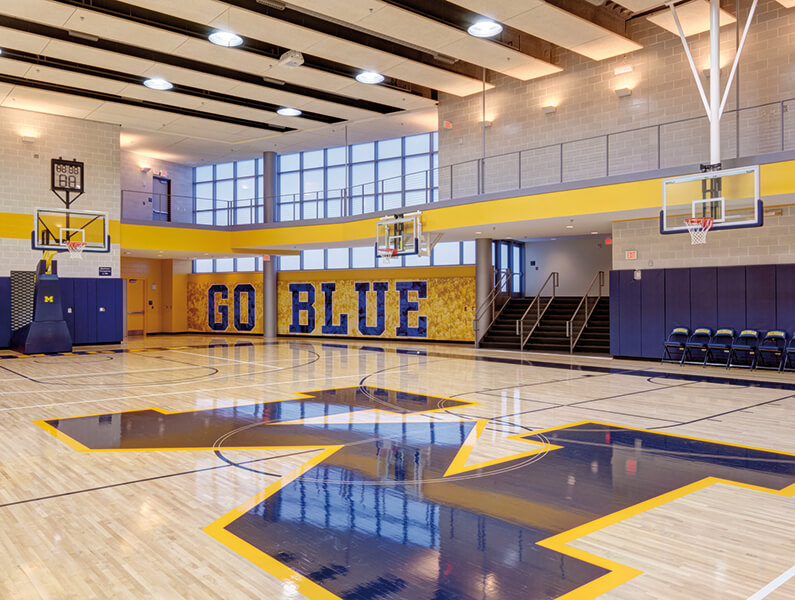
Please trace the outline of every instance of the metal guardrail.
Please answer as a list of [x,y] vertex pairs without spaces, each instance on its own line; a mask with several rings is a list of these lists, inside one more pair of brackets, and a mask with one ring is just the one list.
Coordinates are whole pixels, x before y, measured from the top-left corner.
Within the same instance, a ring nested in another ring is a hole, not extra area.
[[[537,294],[520,319],[516,321],[516,332],[519,336],[520,340],[520,350],[523,349],[532,334],[538,326],[542,318],[556,296],[556,291],[559,284],[559,272],[552,272],[542,285]],[[550,283],[552,288],[549,296],[544,296],[544,293]],[[548,298],[542,309],[541,305],[544,298]],[[525,336],[525,330],[527,330],[527,334]]]
[[[475,314],[473,320],[473,328],[475,335],[475,345],[477,348],[482,338],[499,316],[507,304],[511,297],[511,281],[513,274],[509,269],[499,270],[494,272],[494,278],[495,282],[494,286],[482,304],[476,308]],[[491,316],[489,322],[481,335],[479,328],[479,322],[490,312]]]
[[[590,318],[602,295],[605,279],[605,275],[604,271],[599,271],[590,282],[583,297],[574,313],[572,317],[566,324],[566,335],[570,340],[570,352],[572,352],[586,327]],[[598,281],[598,290],[595,297],[589,303],[589,299]],[[581,323],[576,323],[581,317]]]

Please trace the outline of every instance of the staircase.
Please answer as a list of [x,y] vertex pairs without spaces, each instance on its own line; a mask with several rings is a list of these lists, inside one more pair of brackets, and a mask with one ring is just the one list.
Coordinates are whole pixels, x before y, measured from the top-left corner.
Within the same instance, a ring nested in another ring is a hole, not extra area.
[[525,313],[533,298],[511,298],[496,321],[492,325],[480,343],[480,348],[485,348],[515,350],[519,350],[519,337],[516,331],[516,321]]
[[609,303],[609,297],[602,297],[598,302],[587,325],[574,349],[576,353],[599,354],[609,354],[610,342]]
[[[526,344],[525,350],[543,352],[570,352],[570,340],[566,335],[566,325],[581,301],[581,297],[570,297],[556,296],[552,301],[538,326]],[[516,332],[516,322],[525,313],[533,298],[512,298],[480,342],[480,348],[514,350],[519,350],[519,336]],[[609,354],[609,297],[603,297],[598,302],[587,325],[574,349],[575,353],[594,354]],[[549,298],[542,298],[543,307]]]
[[[576,309],[581,299],[580,297],[556,296],[553,300],[542,319],[525,346],[525,350],[545,352],[570,352],[570,342],[566,334],[566,324]],[[518,344],[513,348],[518,348]]]

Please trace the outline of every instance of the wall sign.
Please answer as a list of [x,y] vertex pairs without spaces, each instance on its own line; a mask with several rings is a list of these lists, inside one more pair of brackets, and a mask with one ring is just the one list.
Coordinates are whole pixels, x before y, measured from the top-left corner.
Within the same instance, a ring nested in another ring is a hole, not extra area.
[[108,277],[112,276],[112,267],[105,267],[102,266],[98,267],[98,275],[101,277]]

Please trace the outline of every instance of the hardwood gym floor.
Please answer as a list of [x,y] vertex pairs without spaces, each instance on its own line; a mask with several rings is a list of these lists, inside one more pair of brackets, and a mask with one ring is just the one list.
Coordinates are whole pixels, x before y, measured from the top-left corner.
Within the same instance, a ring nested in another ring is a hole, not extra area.
[[646,599],[792,599],[795,593],[795,462],[795,375],[576,357],[478,351],[453,345],[213,337],[150,337],[110,351],[107,347],[68,355],[23,357],[0,351],[0,599],[52,598],[387,599],[425,600]]

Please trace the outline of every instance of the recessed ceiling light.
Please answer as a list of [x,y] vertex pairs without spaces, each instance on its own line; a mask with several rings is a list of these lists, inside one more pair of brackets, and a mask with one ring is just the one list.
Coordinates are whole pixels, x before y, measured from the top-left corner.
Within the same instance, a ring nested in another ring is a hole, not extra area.
[[144,80],[143,84],[147,87],[151,89],[158,90],[168,90],[174,88],[173,84],[166,80],[161,78],[152,78]]
[[385,77],[379,73],[374,71],[362,71],[355,76],[355,78],[358,82],[371,85],[376,84],[382,83],[384,81]]
[[233,47],[240,46],[243,42],[243,38],[234,33],[221,30],[217,30],[210,34],[208,38],[210,42],[217,45],[227,47]]
[[283,116],[292,117],[300,116],[302,113],[302,111],[298,109],[290,107],[281,107],[276,111],[279,115]]
[[476,235],[480,235],[483,233],[480,231],[476,231],[475,233]]
[[572,225],[565,225],[566,229],[572,229],[575,227]]
[[592,231],[591,234],[594,235],[599,233],[596,231]]
[[475,23],[468,28],[468,33],[473,36],[483,38],[493,37],[503,31],[502,25],[493,21],[487,19],[483,19]]

